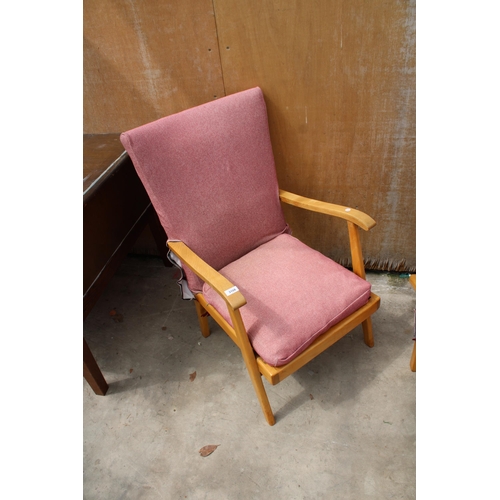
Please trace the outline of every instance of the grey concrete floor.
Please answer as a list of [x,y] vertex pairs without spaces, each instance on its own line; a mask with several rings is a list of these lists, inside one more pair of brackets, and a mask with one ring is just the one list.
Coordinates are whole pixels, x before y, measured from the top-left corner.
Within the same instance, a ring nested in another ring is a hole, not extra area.
[[[296,373],[274,387],[264,382],[277,422],[272,428],[266,423],[237,347],[213,321],[211,337],[201,337],[193,303],[180,299],[174,269],[164,267],[160,258],[131,256],[126,259],[84,324],[83,333],[110,386],[107,396],[97,396],[83,380],[84,499],[413,499],[416,495],[416,373],[410,372],[415,301],[415,293],[407,279],[397,274],[369,273],[367,278],[381,299],[381,307],[373,317],[375,348],[365,346],[360,326]],[[219,445],[211,455],[202,458],[198,450],[207,445]]]

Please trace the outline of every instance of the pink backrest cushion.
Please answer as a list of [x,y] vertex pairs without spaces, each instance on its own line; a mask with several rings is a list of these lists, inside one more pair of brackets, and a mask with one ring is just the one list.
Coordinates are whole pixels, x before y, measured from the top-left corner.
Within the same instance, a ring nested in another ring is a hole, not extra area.
[[[170,240],[181,240],[214,268],[218,270],[262,244],[288,230],[281,208],[274,161],[268,126],[266,106],[261,89],[255,87],[158,120],[121,134],[121,141],[129,155]],[[201,291],[203,283],[188,269],[184,269],[190,289],[195,292]]]

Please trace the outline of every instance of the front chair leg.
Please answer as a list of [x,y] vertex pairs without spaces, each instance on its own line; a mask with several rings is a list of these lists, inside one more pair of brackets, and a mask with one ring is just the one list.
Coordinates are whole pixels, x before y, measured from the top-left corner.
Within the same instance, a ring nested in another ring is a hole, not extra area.
[[374,346],[374,339],[373,334],[371,317],[368,318],[362,322],[362,326],[364,335],[364,341],[367,346],[372,347]]
[[275,424],[275,418],[266,393],[260,373],[258,371],[257,365],[254,357],[253,364],[251,360],[245,359],[245,363],[248,371],[258,399],[265,418],[268,424],[272,426]]
[[195,300],[195,304],[199,323],[202,335],[206,338],[210,335],[210,329],[208,321],[208,318],[209,314],[197,300]]
[[254,353],[248,338],[241,316],[240,311],[229,309],[229,311],[233,326],[240,342],[239,346],[247,369],[266,421],[271,426],[275,424],[275,418],[266,393],[261,374],[258,368]]

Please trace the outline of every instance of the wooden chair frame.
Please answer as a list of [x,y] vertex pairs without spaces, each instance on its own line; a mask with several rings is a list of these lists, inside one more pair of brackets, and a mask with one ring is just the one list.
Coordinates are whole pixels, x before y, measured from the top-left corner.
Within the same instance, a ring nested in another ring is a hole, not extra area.
[[[365,342],[370,348],[374,345],[371,316],[380,306],[380,298],[372,292],[367,304],[328,330],[319,337],[302,353],[287,364],[277,367],[269,365],[255,353],[250,343],[239,309],[247,302],[240,291],[226,296],[225,291],[233,288],[233,284],[204,261],[182,242],[173,240],[167,244],[171,251],[200,278],[211,286],[225,300],[233,327],[229,324],[215,308],[208,303],[202,293],[195,294],[195,304],[202,335],[207,338],[210,334],[208,315],[212,317],[235,343],[239,347],[266,420],[270,425],[274,425],[275,419],[262,380],[263,375],[271,385],[275,385],[302,367],[343,337],[361,323]],[[341,218],[347,221],[352,261],[353,272],[365,280],[365,273],[358,228],[368,231],[377,223],[366,214],[355,209],[311,199],[285,191],[280,190],[280,201],[294,206]]]

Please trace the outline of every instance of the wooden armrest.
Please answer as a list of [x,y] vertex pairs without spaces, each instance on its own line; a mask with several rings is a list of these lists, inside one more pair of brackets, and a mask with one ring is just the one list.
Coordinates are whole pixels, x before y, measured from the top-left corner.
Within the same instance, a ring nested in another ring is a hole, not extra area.
[[355,224],[366,231],[368,231],[376,225],[376,221],[362,211],[343,206],[320,201],[312,199],[288,192],[280,189],[279,193],[281,201],[282,201],[291,205],[317,212],[342,218]]
[[[180,241],[169,241],[168,246],[175,255],[200,278],[211,286],[224,300],[229,307],[234,310],[238,309],[246,304],[246,300],[240,291],[232,292],[230,291],[236,287],[231,282],[203,260],[185,244]],[[225,292],[230,292],[229,296]]]

